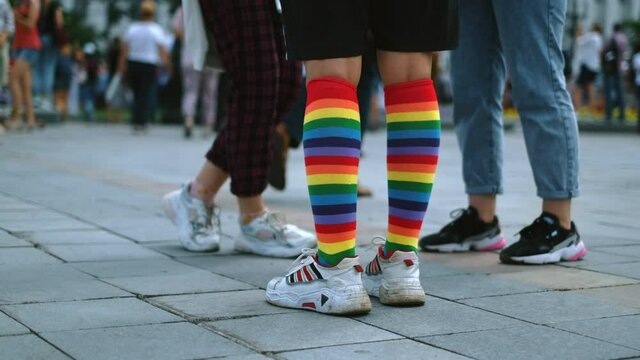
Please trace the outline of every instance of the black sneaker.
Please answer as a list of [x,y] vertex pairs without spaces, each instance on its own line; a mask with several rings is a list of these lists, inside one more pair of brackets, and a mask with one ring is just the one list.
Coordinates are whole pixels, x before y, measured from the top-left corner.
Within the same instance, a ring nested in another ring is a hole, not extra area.
[[532,224],[527,226],[520,231],[518,241],[505,248],[500,254],[500,258],[501,262],[511,264],[541,264],[556,263],[560,261],[573,261],[582,259],[586,255],[587,250],[580,238],[580,236],[574,223],[571,223],[571,230],[566,230],[560,226],[558,218],[554,215],[549,213],[543,212]]
[[489,251],[501,249],[506,245],[506,241],[501,232],[497,215],[494,219],[492,223],[486,223],[481,220],[476,209],[470,206],[468,209],[458,209],[451,212],[451,216],[454,220],[442,228],[438,233],[426,236],[419,240],[419,244],[422,249],[426,251],[447,252],[457,252],[473,250],[482,251]]

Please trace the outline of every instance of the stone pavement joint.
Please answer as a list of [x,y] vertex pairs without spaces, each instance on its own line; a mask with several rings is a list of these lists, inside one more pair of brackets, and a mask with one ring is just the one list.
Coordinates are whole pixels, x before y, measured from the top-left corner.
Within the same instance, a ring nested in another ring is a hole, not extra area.
[[[233,238],[238,235],[237,208],[225,185],[216,201],[222,208],[223,236],[220,253],[194,254],[180,248],[174,227],[163,217],[159,197],[190,179],[200,167],[211,140],[183,141],[178,127],[155,127],[145,136],[131,137],[127,126],[65,124],[28,135],[7,133],[0,149],[0,359],[25,358],[67,359],[180,358],[292,359],[398,357],[457,359],[531,358],[570,357],[604,359],[640,356],[640,241],[636,222],[640,209],[640,158],[619,154],[638,147],[636,136],[620,134],[582,134],[582,197],[575,201],[574,216],[590,252],[584,261],[537,267],[501,265],[496,253],[420,254],[421,276],[428,298],[424,308],[389,308],[374,300],[372,313],[358,317],[336,317],[274,307],[263,301],[266,281],[285,272],[292,259],[265,258],[233,252]],[[505,135],[505,172],[507,193],[499,199],[499,213],[505,234],[513,234],[537,216],[539,208],[521,134],[517,128]],[[374,196],[359,202],[358,246],[364,264],[374,254],[363,250],[371,236],[385,234],[386,218],[386,182],[379,172],[384,169],[385,135],[379,132],[366,134],[359,179],[373,190]],[[433,232],[450,220],[449,211],[466,203],[460,171],[461,160],[453,132],[443,131],[439,170],[423,232]],[[263,197],[270,208],[284,212],[291,222],[312,229],[301,149],[290,152],[286,192],[266,191]]]

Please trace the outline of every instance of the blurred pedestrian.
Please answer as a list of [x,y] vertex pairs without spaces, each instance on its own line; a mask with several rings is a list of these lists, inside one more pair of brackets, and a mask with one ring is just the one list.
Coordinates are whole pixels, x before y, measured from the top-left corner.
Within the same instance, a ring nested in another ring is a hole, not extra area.
[[138,133],[145,130],[151,118],[151,111],[153,91],[156,87],[158,72],[158,66],[164,63],[168,68],[171,61],[166,45],[166,37],[162,28],[154,22],[156,7],[155,1],[145,0],[140,5],[140,20],[129,26],[123,38],[119,64],[119,74],[122,79],[126,73],[127,80],[133,92],[133,98],[132,120],[134,132]]
[[582,34],[577,38],[576,45],[576,55],[579,68],[579,72],[576,81],[577,86],[574,91],[574,105],[578,108],[582,107],[584,99],[587,98],[587,105],[591,111],[595,108],[596,92],[595,82],[598,74],[601,68],[600,63],[600,54],[603,46],[602,31],[597,23],[592,25],[591,30]]
[[60,117],[61,121],[66,121],[69,113],[69,94],[72,82],[74,62],[73,58],[72,45],[68,42],[60,48],[60,52],[56,67],[54,86],[54,97],[55,107]]
[[83,115],[85,121],[90,122],[95,121],[95,101],[98,84],[98,76],[99,68],[96,45],[92,43],[88,43],[83,46],[81,62],[80,60],[78,64],[79,74],[79,95],[80,105]]
[[32,90],[32,70],[36,64],[38,59],[38,55],[41,45],[37,24],[40,13],[40,0],[20,0],[16,2],[14,10],[14,15],[16,27],[12,45],[12,55],[13,65],[10,74],[10,79],[13,103],[13,107],[10,118],[9,128],[18,128],[22,127],[22,111],[24,111],[26,116],[28,130],[34,129],[37,125],[33,107]]
[[[214,205],[215,199],[226,180],[231,179],[230,192],[237,197],[240,213],[240,233],[235,241],[235,247],[238,251],[254,253],[262,256],[289,257],[298,255],[302,248],[315,246],[315,238],[312,234],[286,222],[282,215],[269,211],[265,206],[262,195],[267,185],[267,174],[272,156],[272,143],[274,130],[292,103],[300,82],[301,65],[285,59],[284,44],[281,22],[273,0],[240,0],[213,2],[202,0],[198,2],[184,2],[190,6],[183,8],[187,25],[194,26],[202,19],[215,44],[209,44],[221,59],[225,70],[229,76],[228,119],[226,125],[219,132],[197,177],[182,188],[166,195],[164,201],[166,214],[178,227],[181,244],[189,251],[215,251],[219,249],[220,227],[218,210]],[[188,27],[186,39],[190,39],[194,33]]]
[[633,72],[633,78],[634,86],[636,101],[637,125],[637,130],[640,134],[640,44],[635,44],[634,54],[632,58],[632,65],[631,69]]
[[13,10],[7,0],[0,0],[0,105],[6,105],[9,96],[7,92],[9,83],[9,67],[10,63],[9,59],[10,37],[14,34],[15,28]]
[[[438,105],[431,75],[431,52],[455,47],[457,36],[457,1],[433,0],[396,1],[288,0],[282,2],[289,55],[304,61],[307,72],[307,106],[304,120],[303,143],[310,200],[318,237],[318,251],[305,251],[306,258],[295,263],[284,276],[272,279],[267,286],[266,300],[275,305],[335,314],[356,314],[370,311],[371,306],[368,294],[379,298],[384,305],[424,305],[425,295],[420,283],[417,251],[419,231],[427,208],[435,174],[440,139],[440,121]],[[366,49],[366,32],[372,30],[377,50],[378,66],[385,89],[388,137],[387,146],[387,173],[389,192],[389,218],[386,240],[374,243],[377,247],[377,256],[363,269],[355,253],[357,191],[361,136],[361,122],[356,87],[361,77],[363,53]]]
[[610,39],[606,42],[601,54],[602,58],[602,67],[604,78],[605,106],[605,121],[611,122],[614,108],[619,109],[618,118],[619,122],[625,122],[625,110],[624,77],[628,69],[629,47],[627,37],[624,32],[621,24],[615,24],[613,28],[613,34]]
[[[181,67],[183,83],[182,106],[182,113],[184,117],[184,134],[185,138],[191,138],[196,111],[196,107],[199,97],[202,106],[203,122],[204,127],[203,136],[207,137],[212,134],[217,111],[217,98],[219,71],[209,67],[199,70],[194,69],[192,55],[183,48],[181,52]],[[181,40],[180,44],[183,44],[184,26],[184,15],[181,5],[176,11],[173,20],[173,26],[176,37]]]
[[437,233],[421,238],[420,245],[424,250],[447,252],[475,250],[491,251],[503,248],[506,244],[496,213],[497,194],[503,193],[502,159],[503,155],[503,109],[500,102],[508,68],[512,89],[512,100],[518,111],[537,190],[537,194],[542,200],[542,212],[532,223],[520,230],[518,240],[502,250],[499,257],[502,262],[514,264],[539,264],[578,260],[585,256],[586,250],[571,216],[572,198],[579,195],[578,172],[579,168],[578,133],[576,115],[564,81],[562,45],[566,7],[566,0],[550,2],[522,0],[462,1],[460,9],[460,45],[452,54],[452,78],[454,86],[454,123],[463,158],[463,176],[468,196],[468,207],[452,212],[453,220]]
[[62,40],[60,35],[63,30],[64,22],[63,10],[61,4],[56,0],[42,0],[41,13],[38,23],[38,29],[40,36],[42,45],[35,70],[34,81],[34,106],[38,109],[49,112],[55,111],[53,99],[53,90],[55,78],[55,70],[59,55],[59,47],[63,46]]

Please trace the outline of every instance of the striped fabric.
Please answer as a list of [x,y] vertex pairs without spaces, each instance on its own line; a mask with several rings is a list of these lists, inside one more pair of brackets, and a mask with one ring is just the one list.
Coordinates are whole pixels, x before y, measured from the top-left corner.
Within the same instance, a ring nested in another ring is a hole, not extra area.
[[314,263],[311,263],[293,272],[287,276],[287,283],[290,284],[305,282],[308,282],[319,279],[323,279],[323,278],[320,272],[317,268]]
[[375,256],[375,258],[366,266],[365,273],[368,275],[377,275],[382,273],[381,267],[379,261],[379,256]]
[[361,137],[359,111],[355,87],[344,80],[335,78],[321,78],[309,81],[306,114],[305,112],[303,140],[308,187],[318,240],[318,259],[321,264],[327,266],[335,265],[345,257],[355,255],[356,218],[357,185]]
[[392,85],[385,87],[385,99],[387,115],[387,161],[389,209],[387,241],[384,248],[388,253],[397,250],[406,251],[417,251],[418,238],[425,213],[427,209],[436,170],[440,140],[440,118],[436,94],[431,80],[420,80],[411,82]]

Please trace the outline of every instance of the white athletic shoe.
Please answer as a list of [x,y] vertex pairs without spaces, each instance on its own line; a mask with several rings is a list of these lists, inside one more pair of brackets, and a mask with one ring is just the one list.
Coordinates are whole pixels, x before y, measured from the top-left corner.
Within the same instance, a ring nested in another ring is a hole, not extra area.
[[[395,251],[389,258],[385,258],[383,246],[378,246],[378,252],[374,259],[366,266],[363,278],[363,282],[369,294],[379,298],[381,303],[386,305],[403,306],[419,306],[425,304],[425,293],[420,282],[419,259],[416,253],[412,251]],[[374,238],[373,242],[374,246],[378,245]]]
[[278,213],[265,212],[264,214],[252,220],[249,224],[241,225],[241,234],[236,238],[235,245],[235,249],[240,252],[245,252],[252,253],[264,256],[277,257],[294,257],[299,255],[304,248],[311,248],[316,247],[317,243],[315,235],[290,224],[287,224],[283,215]]
[[315,258],[317,250],[313,249],[304,249],[302,253],[289,269],[284,277],[278,277],[273,279],[268,283],[266,291],[266,300],[273,305],[290,308],[311,310],[322,313],[338,315],[348,315],[363,314],[371,311],[371,303],[361,279],[362,268],[359,264],[357,256],[345,258],[338,264],[333,267],[325,267],[318,264]]
[[220,229],[219,208],[212,206],[207,206],[199,199],[190,196],[189,191],[189,185],[185,185],[180,189],[172,192],[164,196],[163,203],[166,216],[177,226],[179,233],[179,238],[182,245],[186,250],[197,252],[216,251],[219,249],[220,237]]

